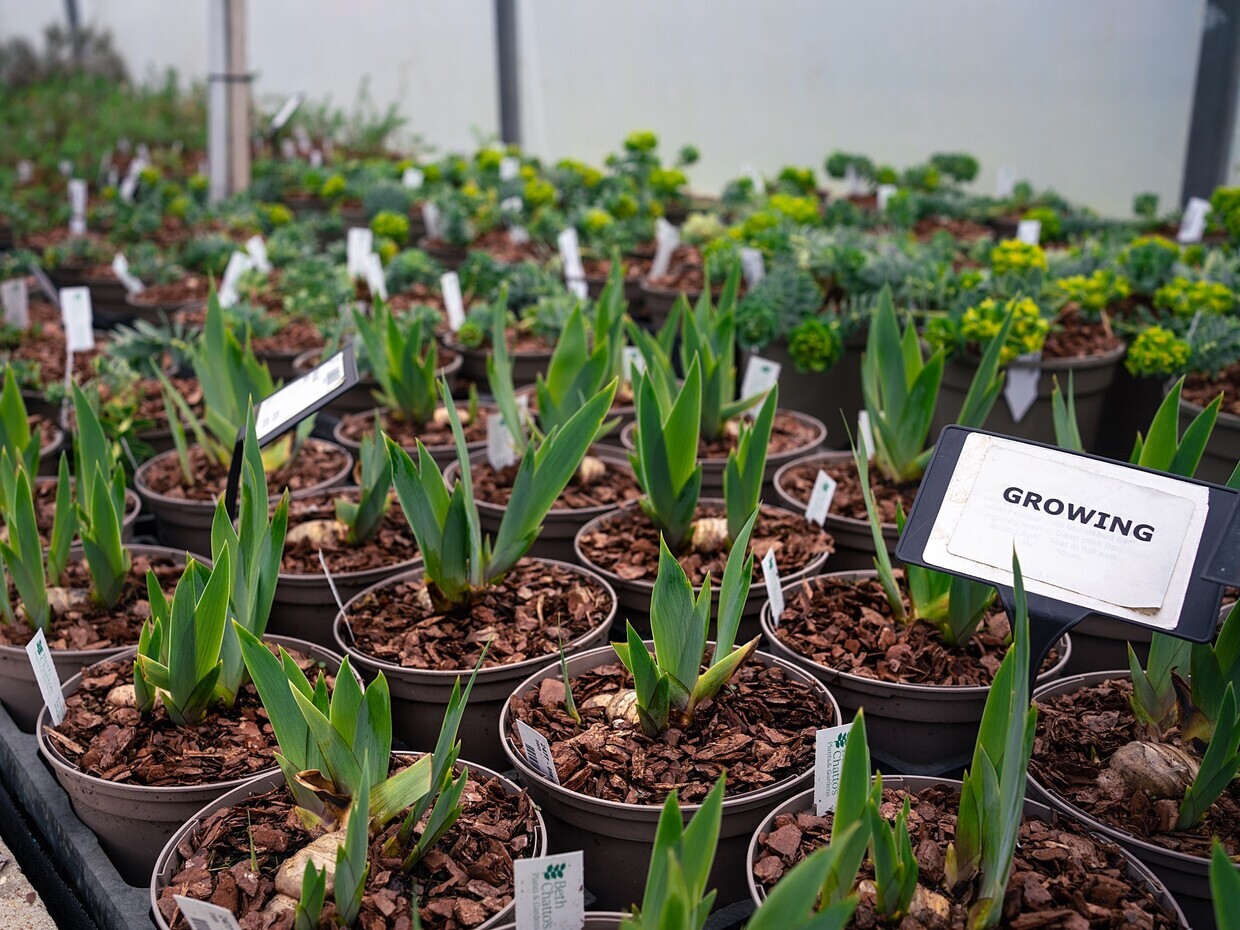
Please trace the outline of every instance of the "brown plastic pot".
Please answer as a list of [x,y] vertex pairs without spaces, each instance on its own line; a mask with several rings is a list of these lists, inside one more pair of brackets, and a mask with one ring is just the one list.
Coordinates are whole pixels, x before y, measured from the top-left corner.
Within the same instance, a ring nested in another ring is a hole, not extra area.
[[786,339],[780,339],[756,352],[761,356],[781,364],[779,383],[781,404],[788,409],[808,414],[826,425],[827,433],[824,443],[828,448],[845,450],[849,447],[849,431],[855,432],[859,411],[864,409],[861,362],[866,343],[865,331],[848,336],[844,343],[844,353],[834,366],[823,372],[799,372],[789,354]]
[[[145,509],[155,517],[156,535],[164,545],[207,554],[211,552],[211,527],[216,507],[216,501],[201,501],[173,498],[152,489],[147,482],[147,476],[156,463],[177,455],[174,449],[155,456],[140,466],[134,474],[134,486],[142,500]],[[337,472],[312,486],[289,493],[292,498],[301,498],[326,488],[336,487],[346,482],[351,474],[352,457],[348,448],[342,450],[345,462]],[[306,443],[340,448],[322,440],[311,438]],[[278,499],[283,489],[271,488],[273,501]]]
[[[814,793],[812,789],[791,799],[770,813],[754,832],[749,845],[747,879],[751,899],[759,906],[766,898],[765,892],[754,879],[753,867],[756,863],[759,845],[759,834],[770,832],[776,818],[786,814],[793,814],[814,809]],[[1177,920],[1180,927],[1188,928],[1189,924],[1175,899],[1158,877],[1136,858],[1128,854],[1126,875],[1134,885],[1146,888],[1156,900]],[[883,786],[917,792],[940,785],[951,786],[959,789],[961,782],[954,779],[911,776],[890,776],[883,774]],[[1033,819],[1056,823],[1062,815],[1038,800],[1026,798],[1023,810],[1024,819]]]
[[[195,813],[176,831],[163,847],[148,877],[149,883],[152,919],[160,930],[169,930],[169,924],[164,920],[158,905],[160,894],[184,864],[178,850],[179,844],[193,836],[205,820],[217,811],[241,805],[251,798],[285,784],[284,775],[278,771],[256,775],[219,797],[208,803]],[[455,770],[459,771],[467,765],[472,779],[475,775],[499,779],[508,795],[520,794],[521,788],[499,773],[471,761],[459,760]],[[547,846],[547,834],[545,822],[540,812],[536,808],[537,827],[528,858],[536,858],[545,854]],[[491,918],[477,926],[476,930],[497,930],[500,925],[511,920],[516,900]],[[394,752],[396,756],[415,755],[411,753]]]
[[[97,836],[103,849],[126,881],[136,886],[148,881],[160,851],[180,826],[206,805],[228,792],[262,775],[280,776],[276,766],[252,776],[204,785],[160,787],[114,783],[81,771],[62,756],[45,731],[52,725],[45,707],[40,713],[36,732],[40,751],[70,799],[76,814]],[[341,656],[319,646],[294,639],[268,636],[265,640],[306,654],[325,664],[332,671],[339,670]],[[80,672],[61,686],[65,696],[71,696],[81,685]],[[130,647],[109,657],[121,660],[136,654],[136,647]]]
[[[935,776],[960,770],[971,761],[986,700],[990,690],[989,686],[935,686],[883,681],[833,669],[797,653],[776,636],[768,601],[764,602],[760,618],[761,628],[771,652],[807,671],[831,689],[850,716],[864,706],[870,746],[873,756],[901,774]],[[1060,677],[1073,648],[1067,635],[1059,643],[1060,658],[1052,668],[1038,675],[1037,682],[1044,684]],[[875,571],[829,573],[822,578],[848,582],[878,577]],[[793,595],[796,584],[784,585],[785,598]]]
[[[1036,400],[1019,423],[1013,419],[1006,401],[1000,394],[985,424],[986,429],[1004,435],[1055,445],[1053,419],[1052,394],[1056,378],[1062,390],[1066,390],[1070,373],[1073,380],[1076,411],[1082,444],[1087,452],[1096,448],[1106,395],[1127,348],[1122,344],[1102,354],[1083,358],[1043,359],[1040,363],[1041,373]],[[945,426],[954,422],[965,399],[980,360],[971,354],[954,357],[945,367],[932,429],[935,436]],[[1011,370],[1028,366],[1015,359],[1006,367]]]
[[[528,552],[528,556],[576,563],[575,539],[582,526],[598,517],[618,509],[618,505],[609,504],[577,509],[554,508],[549,511],[534,543]],[[495,538],[508,506],[491,503],[475,497],[482,532]],[[631,473],[631,464],[623,453],[597,446],[590,454],[594,457]],[[459,466],[454,460],[444,471],[445,480],[450,487],[459,475]],[[471,464],[485,461],[485,451],[472,453]]]
[[[1225,485],[1240,460],[1240,416],[1220,411],[1195,474],[1196,478],[1216,484]],[[1201,406],[1181,398],[1179,410],[1179,426],[1182,431],[1203,410]]]
[[[1092,830],[1121,845],[1155,875],[1172,893],[1194,930],[1214,930],[1216,924],[1209,881],[1210,859],[1188,855],[1150,843],[1092,816],[1057,794],[1029,774],[1028,789],[1032,798],[1083,822]],[[1127,669],[1108,671],[1100,671],[1066,678],[1038,687],[1033,694],[1034,702],[1113,680],[1127,679],[1131,676]]]
[[[373,657],[354,648],[345,618],[358,600],[385,587],[423,577],[420,569],[392,577],[361,592],[346,603],[344,615],[337,615],[333,630],[336,647],[348,655],[353,666],[369,681],[382,672],[387,680],[391,694],[394,737],[413,750],[431,751],[437,740],[444,712],[456,681],[467,681],[473,669],[444,670],[408,668]],[[499,713],[517,683],[557,657],[545,655],[510,664],[479,669],[459,730],[463,754],[488,766],[506,768],[499,726]],[[605,642],[616,614],[616,594],[604,578],[580,566],[556,562],[561,566],[588,576],[603,587],[611,597],[611,608],[595,627],[585,634],[565,644],[564,651],[569,657]]]
[[[24,733],[34,732],[43,703],[41,692],[24,646],[0,646],[0,702]],[[124,645],[105,649],[75,650],[50,649],[59,680],[63,683],[71,679],[87,666],[106,660],[130,648]],[[158,546],[130,545],[127,549],[132,553],[165,557],[180,565],[185,563],[185,551]],[[70,555],[71,562],[84,558],[82,550],[75,548]]]
[[[378,383],[370,373],[359,378],[358,382],[324,408],[324,412],[337,416],[359,413],[375,409],[376,400],[372,392],[379,389]],[[294,374],[299,377],[309,372],[318,364],[323,354],[322,349],[310,349],[296,356],[293,362]],[[454,356],[436,370],[436,380],[447,377],[451,380],[460,368],[462,361],[459,356]]]
[[[617,637],[623,640],[626,621],[631,622],[636,630],[644,635],[650,632],[650,607],[654,583],[644,579],[625,579],[606,568],[591,562],[582,551],[579,540],[587,533],[593,532],[620,511],[639,506],[634,501],[592,520],[581,528],[574,541],[575,561],[604,578],[617,594],[619,607]],[[744,606],[737,641],[744,642],[760,634],[758,617],[766,598],[765,586],[760,583],[752,583]],[[832,553],[828,551],[816,557],[798,571],[780,575],[786,582],[793,583],[820,574],[823,566]],[[721,579],[713,579],[711,595],[712,617],[718,611]],[[700,505],[723,507],[723,500],[700,500]]]
[[[554,851],[584,850],[586,887],[595,895],[598,907],[623,908],[641,900],[662,804],[641,805],[602,800],[556,785],[528,764],[522,750],[510,737],[512,697],[504,702],[500,721],[504,752],[547,819]],[[719,905],[743,899],[748,838],[771,806],[781,803],[812,784],[813,764],[804,772],[757,791],[724,798],[717,853],[706,887],[718,889]],[[840,709],[833,696],[821,683],[796,667],[764,652],[755,652],[749,661],[766,666],[780,666],[792,678],[813,687],[832,710],[832,722],[839,723]],[[608,646],[568,657],[569,678],[618,661],[612,648]],[[561,678],[560,664],[556,660],[515,687],[512,698],[539,688],[541,681]],[[701,805],[681,803],[681,810],[686,824]]]
[[[132,489],[126,488],[125,493],[125,511],[122,520],[122,541],[128,543],[132,541],[134,536],[134,525],[141,511],[141,500]],[[53,485],[58,481],[57,477],[40,476],[36,478],[36,486]],[[70,479],[71,487],[75,479]]]
[[[779,468],[790,462],[803,457],[817,449],[826,437],[827,429],[822,422],[807,414],[780,407],[777,412],[783,415],[791,416],[814,431],[814,438],[794,448],[778,453],[768,453],[765,464],[763,490],[765,495],[770,496],[774,489],[774,477]],[[723,492],[723,477],[727,462],[725,458],[698,458],[702,471],[701,493],[706,496],[721,497]],[[635,421],[627,424],[620,432],[620,439],[625,449],[633,452],[636,448],[635,434],[637,426]]]
[[[872,569],[876,552],[869,521],[843,516],[829,512],[823,526],[835,538],[836,548],[832,556],[832,568],[839,571]],[[789,510],[803,513],[809,503],[792,495],[784,486],[784,476],[793,468],[807,464],[819,466],[852,462],[852,451],[832,451],[812,454],[784,464],[776,471],[773,481],[779,504]],[[900,565],[894,554],[899,535],[896,524],[883,522],[880,526],[893,564]]]

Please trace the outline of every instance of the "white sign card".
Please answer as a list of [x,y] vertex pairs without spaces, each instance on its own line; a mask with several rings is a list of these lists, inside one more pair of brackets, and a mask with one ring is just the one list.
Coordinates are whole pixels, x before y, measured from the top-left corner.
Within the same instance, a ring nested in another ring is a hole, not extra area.
[[69,226],[71,235],[83,235],[86,231],[87,187],[86,181],[79,179],[70,179],[68,183],[68,194],[71,212],[71,217]]
[[450,329],[454,332],[459,331],[466,318],[459,277],[456,271],[443,274],[440,280],[442,296],[444,300],[447,320]]
[[778,627],[785,608],[785,603],[782,591],[782,585],[777,565],[775,551],[772,547],[761,560],[761,565],[766,589],[770,605],[773,626]]
[[292,132],[299,153],[304,154],[309,154],[312,144],[309,134],[305,127],[300,125],[295,127]]
[[1041,351],[1020,355],[1008,365],[1003,390],[1004,397],[1013,420],[1020,423],[1038,398],[1041,373],[1040,363]]
[[1180,243],[1184,244],[1200,242],[1205,230],[1206,218],[1211,209],[1210,202],[1198,197],[1192,197],[1185,208],[1177,238]]
[[1028,591],[1157,629],[1170,630],[1176,626],[1187,591],[1209,507],[1208,487],[987,434],[973,433],[966,437],[922,558],[933,567],[1010,586],[1013,548],[1019,557]]
[[896,185],[888,184],[880,184],[877,188],[877,205],[879,213],[886,212],[889,203],[891,199],[896,193],[898,189]]
[[60,725],[65,718],[66,706],[61,685],[43,629],[41,627],[25,647],[42,696],[54,725]]
[[111,264],[112,271],[125,288],[127,293],[131,295],[144,291],[144,285],[130,270],[127,259],[123,253],[117,253],[114,257]]
[[23,330],[29,327],[29,297],[26,279],[19,277],[0,283],[0,301],[3,307],[5,325]]
[[560,232],[557,237],[557,242],[562,263],[566,282],[583,279],[585,274],[581,258],[577,230],[573,227],[568,227]]
[[1005,200],[1012,197],[1016,183],[1016,170],[1012,165],[999,165],[996,173],[995,194],[996,199]]
[[366,282],[372,296],[384,300],[388,298],[385,275],[380,256],[372,251],[367,258],[366,271]]
[[174,895],[174,899],[192,930],[240,930],[239,924],[232,912],[218,905],[181,895]]
[[759,194],[766,194],[766,186],[765,181],[761,174],[751,165],[744,165],[741,169],[741,175],[748,178],[752,183],[754,191]]
[[261,445],[270,437],[279,433],[289,424],[300,420],[307,409],[345,383],[346,375],[344,352],[339,352],[305,375],[283,386],[261,402],[256,411],[256,434]]
[[277,132],[287,123],[304,100],[304,93],[298,92],[287,98],[273,118],[269,128],[269,132]]
[[645,372],[645,360],[639,347],[633,346],[625,346],[622,351],[623,356],[622,367],[623,375],[627,383],[635,382],[638,374]]
[[[740,391],[740,399],[747,399],[767,392],[777,384],[781,368],[780,363],[755,355],[751,355],[747,364]],[[754,405],[749,412],[753,412],[758,405]]]
[[1018,223],[1016,235],[1017,240],[1028,245],[1039,245],[1041,240],[1041,222],[1037,220],[1022,219]]
[[487,416],[486,427],[486,453],[488,462],[494,470],[499,471],[512,466],[518,462],[514,437],[504,421],[502,414],[496,413]]
[[830,510],[830,506],[838,485],[837,481],[824,470],[819,468],[805,513],[806,520],[822,527]]
[[318,168],[322,166],[323,162],[323,154],[320,148],[312,148],[309,154],[309,163],[311,167]]
[[248,254],[235,250],[230,256],[221,281],[218,297],[221,307],[230,307],[237,303],[239,296],[237,289],[240,279],[245,273],[253,268],[253,260]]
[[822,816],[835,810],[839,792],[844,754],[852,725],[850,724],[821,729],[816,732],[815,745],[815,768],[814,799],[817,816]]
[[516,859],[514,863],[514,911],[516,930],[581,930],[585,924],[584,881],[584,856],[582,850],[540,857]]
[[60,288],[59,296],[62,320],[66,336],[66,349],[69,354],[94,349],[93,313],[90,290],[87,286]]
[[420,189],[423,185],[425,176],[423,171],[415,167],[409,167],[403,170],[401,181],[403,187],[413,190]]
[[123,200],[128,202],[132,200],[137,188],[140,174],[147,166],[145,159],[136,156],[131,162],[119,187],[119,194]]
[[269,274],[272,270],[264,238],[260,235],[254,235],[245,242],[246,253],[250,256],[254,268],[264,274]]
[[422,205],[422,213],[428,239],[435,240],[440,239],[443,233],[442,224],[442,216],[439,206],[429,201]]
[[763,253],[758,249],[750,247],[745,247],[740,250],[742,271],[747,288],[752,288],[765,277],[765,267]]
[[517,178],[520,172],[520,159],[514,156],[506,156],[501,159],[499,167],[499,176],[501,181],[509,181]]
[[655,232],[656,240],[656,252],[649,273],[649,277],[656,278],[666,275],[668,271],[673,253],[680,243],[680,229],[661,217],[656,220]]
[[543,735],[523,721],[517,719],[517,727],[526,760],[534,769],[557,785],[559,781],[549,743]]
[[847,195],[852,196],[856,196],[861,194],[861,186],[860,179],[855,165],[850,162],[845,169],[845,187]]
[[17,165],[17,175],[19,183],[26,184],[32,182],[34,175],[34,166],[31,161],[22,159]]
[[347,271],[350,279],[357,279],[365,276],[368,262],[368,257],[373,248],[373,233],[368,227],[352,227],[347,230],[346,251]]

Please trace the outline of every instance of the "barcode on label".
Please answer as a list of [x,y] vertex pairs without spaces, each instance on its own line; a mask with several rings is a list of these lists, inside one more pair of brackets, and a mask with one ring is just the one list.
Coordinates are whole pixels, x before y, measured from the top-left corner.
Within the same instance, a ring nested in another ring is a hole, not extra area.
[[339,352],[310,372],[281,388],[260,403],[256,413],[256,433],[261,444],[291,423],[301,419],[307,410],[346,381],[344,353]]

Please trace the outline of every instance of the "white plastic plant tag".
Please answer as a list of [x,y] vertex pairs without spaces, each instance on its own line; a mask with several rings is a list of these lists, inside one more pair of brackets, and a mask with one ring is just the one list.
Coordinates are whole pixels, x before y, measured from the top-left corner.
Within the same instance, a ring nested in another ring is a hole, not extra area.
[[1180,243],[1184,244],[1200,242],[1205,229],[1206,217],[1211,209],[1208,201],[1198,197],[1192,197],[1185,208],[1177,238]]
[[509,242],[514,245],[522,245],[530,242],[530,235],[527,229],[522,226],[517,225],[509,228],[508,233]]
[[71,235],[83,235],[86,231],[87,187],[86,181],[79,179],[70,179],[68,183],[68,194],[71,211],[71,217],[69,226]]
[[633,346],[624,346],[623,353],[622,370],[626,383],[633,383],[638,375],[645,372],[645,360],[639,347]]
[[1013,196],[1016,181],[1016,169],[1010,165],[1000,165],[996,171],[995,194],[996,199],[1005,200]]
[[776,561],[775,551],[772,547],[761,560],[761,565],[766,589],[770,605],[773,625],[778,627],[785,607],[782,585]]
[[513,436],[504,421],[502,414],[488,414],[486,425],[486,453],[488,462],[494,470],[499,471],[516,464],[517,458],[515,443]]
[[41,693],[54,725],[60,725],[65,717],[66,706],[59,679],[44,632],[41,627],[25,647]]
[[1020,423],[1037,399],[1041,373],[1040,363],[1041,351],[1018,356],[1015,361],[1022,364],[1008,364],[1003,391],[1005,400],[1014,421]]
[[499,167],[499,176],[501,181],[508,181],[517,178],[520,172],[520,159],[514,156],[506,156],[501,159]]
[[581,258],[577,230],[571,226],[560,232],[557,237],[557,241],[564,272],[565,282],[570,282],[584,278],[585,274]]
[[584,878],[584,856],[582,850],[534,858],[518,859],[514,861],[514,890],[516,930],[580,930],[585,925]]
[[586,300],[589,295],[589,288],[588,284],[584,279],[578,278],[566,282],[566,287],[568,291],[580,300]]
[[312,143],[308,132],[304,126],[297,126],[293,128],[292,134],[300,154],[309,154],[312,147]]
[[868,411],[869,410],[861,409],[858,414],[858,436],[864,443],[867,454],[867,460],[873,459],[875,449],[873,433]]
[[740,249],[740,255],[743,275],[747,288],[751,289],[765,277],[765,271],[764,256],[760,250],[750,247]]
[[441,290],[444,301],[448,325],[453,332],[459,331],[466,318],[459,277],[456,271],[451,271],[441,276]]
[[221,307],[230,307],[237,303],[239,297],[237,289],[240,279],[245,273],[253,268],[253,262],[249,254],[234,250],[230,257],[221,280],[218,297]]
[[283,386],[261,402],[255,412],[257,436],[261,445],[271,436],[278,434],[289,424],[297,422],[304,418],[306,410],[346,382],[346,370],[343,352],[339,352],[305,375]]
[[377,297],[386,301],[388,297],[385,274],[380,256],[372,251],[367,258],[365,278],[372,297]]
[[519,196],[511,196],[503,199],[500,203],[501,212],[508,215],[519,214],[524,205],[523,199]]
[[1021,219],[1018,223],[1016,235],[1017,240],[1028,245],[1039,245],[1041,240],[1041,222],[1038,220]]
[[73,163],[68,159],[63,159],[59,162],[58,169],[61,175],[67,178],[73,173]]
[[745,164],[741,169],[742,176],[747,177],[752,183],[754,191],[759,194],[766,194],[766,186],[765,181],[761,174],[751,165]]
[[858,196],[861,192],[861,187],[860,178],[854,165],[850,163],[846,166],[844,179],[847,196]]
[[30,183],[33,179],[34,175],[34,166],[32,162],[28,160],[20,160],[17,165],[17,175],[19,183],[24,184]]
[[423,171],[414,167],[409,167],[403,170],[401,181],[403,187],[413,190],[420,189],[423,185],[425,177]]
[[117,149],[121,154],[128,155],[132,148],[132,142],[127,138],[122,138],[117,141]]
[[0,300],[3,304],[4,322],[6,326],[24,330],[29,327],[29,300],[28,287],[25,278],[16,278],[0,283]]
[[348,275],[352,279],[365,277],[368,258],[373,248],[373,233],[368,227],[351,227],[347,233],[347,247],[346,258]]
[[254,235],[245,242],[246,253],[250,256],[253,263],[253,267],[264,274],[269,274],[272,270],[267,251],[264,238],[260,235]]
[[145,143],[139,143],[135,149],[135,154],[137,158],[148,164],[150,163],[151,153],[149,146]]
[[[781,368],[780,363],[755,355],[751,355],[747,364],[741,387],[740,395],[741,399],[745,399],[764,394],[777,384]],[[756,415],[756,410],[759,405],[755,405],[746,412],[751,415]]]
[[542,734],[522,721],[517,719],[517,726],[526,760],[534,769],[558,786],[559,780],[548,741]]
[[143,283],[130,271],[127,259],[123,253],[117,253],[114,257],[111,264],[112,271],[125,288],[127,293],[131,295],[141,293],[144,289]]
[[121,199],[127,202],[132,201],[138,185],[140,173],[145,166],[141,159],[135,157],[130,163],[125,175],[120,184],[118,192]]
[[844,753],[852,724],[821,729],[816,732],[815,747],[815,777],[814,798],[816,813],[820,817],[835,810],[839,792]]
[[232,912],[218,905],[181,895],[175,895],[174,899],[177,903],[183,916],[193,930],[240,930],[239,924]]
[[314,168],[318,168],[322,166],[323,162],[323,154],[320,148],[312,148],[309,154],[309,164]]
[[649,277],[656,278],[666,275],[668,271],[673,253],[680,243],[680,229],[661,217],[656,220],[656,252],[649,273]]
[[439,206],[429,201],[422,205],[422,213],[428,239],[435,240],[440,239],[443,233],[442,224],[442,216]]
[[273,118],[269,126],[269,132],[277,132],[284,127],[304,100],[304,93],[297,92],[286,99]]
[[877,188],[877,208],[880,213],[885,213],[891,199],[896,193],[898,189],[896,185],[888,184],[880,184]]
[[70,354],[82,351],[94,350],[95,344],[93,326],[93,312],[89,287],[81,286],[60,289],[59,296],[62,320],[66,336],[66,350]]
[[284,160],[289,161],[294,160],[296,156],[296,146],[294,141],[290,137],[285,137],[280,140],[280,146],[281,156]]
[[815,481],[805,513],[806,520],[822,527],[830,510],[830,506],[837,488],[837,481],[821,468],[817,473]]

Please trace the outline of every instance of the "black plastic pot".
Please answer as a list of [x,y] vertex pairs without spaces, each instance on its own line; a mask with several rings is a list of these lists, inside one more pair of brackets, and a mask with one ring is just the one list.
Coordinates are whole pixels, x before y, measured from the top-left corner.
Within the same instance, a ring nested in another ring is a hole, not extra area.
[[786,340],[781,339],[761,349],[757,354],[781,364],[779,380],[779,397],[781,405],[788,409],[809,415],[825,424],[827,431],[823,444],[833,449],[849,449],[849,431],[855,432],[860,410],[864,409],[861,368],[861,362],[866,343],[865,331],[849,336],[844,342],[844,353],[834,366],[823,372],[798,372],[789,354]]
[[[602,800],[558,786],[527,763],[522,749],[509,737],[512,714],[510,698],[504,702],[500,723],[504,752],[547,819],[554,851],[584,850],[586,885],[596,895],[598,907],[623,908],[641,900],[661,805],[631,804]],[[717,850],[707,887],[718,889],[718,903],[724,904],[744,898],[743,880],[749,836],[770,807],[798,793],[812,783],[813,765],[803,773],[759,790],[725,798]],[[814,687],[832,710],[833,724],[840,721],[840,709],[831,693],[805,672],[773,656],[758,651],[748,660],[767,666],[781,666],[790,677]],[[617,661],[613,648],[607,646],[567,658],[569,678]],[[558,660],[529,677],[511,692],[514,697],[537,689],[542,681],[562,677]],[[686,823],[701,805],[681,804],[681,811]]]
[[[814,810],[814,793],[812,789],[791,799],[770,813],[754,832],[749,845],[747,881],[752,900],[759,906],[767,896],[754,879],[753,868],[757,858],[760,834],[769,832],[778,816]],[[1128,856],[1127,877],[1136,885],[1145,887],[1158,902],[1179,921],[1179,925],[1187,929],[1189,925],[1176,900],[1156,875],[1136,858]],[[957,780],[931,777],[883,775],[883,786],[915,792],[941,785],[951,786],[959,789],[961,782]],[[1062,815],[1037,800],[1026,799],[1023,811],[1024,817],[1055,823]]]
[[144,320],[155,325],[165,324],[177,311],[190,310],[199,310],[205,307],[207,302],[205,298],[173,301],[152,301],[143,299],[143,295],[140,291],[137,295],[126,295],[126,303],[136,319]]
[[[1123,363],[1116,367],[1114,378],[1105,396],[1097,441],[1097,454],[1121,461],[1128,461],[1138,432],[1144,433],[1148,428],[1162,401],[1166,391],[1165,378],[1132,375]],[[1061,388],[1067,389],[1061,381]]]
[[[69,796],[77,815],[98,836],[100,844],[127,882],[140,886],[149,879],[159,853],[178,828],[204,806],[230,791],[268,773],[206,785],[159,787],[115,783],[84,773],[62,756],[46,732],[51,722],[45,707],[39,715],[37,731],[40,752]],[[299,651],[325,663],[330,670],[339,670],[341,657],[321,647],[297,640],[278,637],[265,637],[266,641]],[[82,683],[80,672],[61,686],[66,697],[74,693]],[[120,660],[137,652],[135,646],[108,657]],[[273,760],[272,776],[280,777]]]
[[[341,419],[333,429],[333,438],[335,442],[347,449],[355,460],[360,459],[361,443],[345,435],[346,419]],[[456,461],[456,450],[453,444],[427,446],[428,451],[441,470]],[[372,424],[376,412],[373,408],[360,414],[345,414],[349,421],[359,417]],[[465,444],[470,455],[485,450],[485,439]],[[403,447],[408,452],[416,459],[416,447]]]
[[[368,680],[382,672],[387,680],[391,694],[394,737],[413,750],[431,751],[436,743],[445,709],[457,680],[467,681],[473,669],[444,670],[408,668],[375,658],[354,648],[344,616],[337,615],[333,630],[336,647],[349,656],[351,664]],[[517,683],[557,657],[547,654],[511,664],[479,669],[459,730],[464,755],[493,767],[506,768],[499,726],[499,713]],[[606,581],[595,573],[575,565],[556,563],[589,576],[611,595],[612,606],[603,619],[586,634],[564,644],[564,653],[570,657],[605,642],[616,613],[615,593]],[[346,616],[356,601],[385,587],[422,577],[421,570],[392,577],[363,591],[345,604]]]
[[[864,706],[872,756],[903,774],[936,776],[960,770],[971,760],[986,699],[990,690],[988,686],[933,686],[889,682],[840,671],[818,663],[793,650],[777,637],[768,602],[764,602],[760,617],[761,629],[771,652],[813,675],[832,691],[850,716]],[[1060,658],[1052,668],[1038,675],[1037,681],[1044,684],[1059,678],[1073,648],[1067,635],[1059,643]],[[848,582],[878,577],[875,571],[833,572],[822,578]],[[796,583],[783,587],[786,599],[795,593]]]
[[[444,340],[445,347],[457,355],[463,361],[458,373],[464,380],[479,386],[483,390],[490,390],[487,371],[487,361],[491,354],[489,346],[485,344],[477,348],[471,348],[452,341]],[[532,351],[509,352],[513,384],[518,387],[534,384],[538,374],[546,375],[552,354],[552,349]]]
[[425,252],[447,270],[456,270],[464,263],[469,253],[467,247],[451,245],[424,236],[416,240],[417,247]]
[[[1195,474],[1196,478],[1216,484],[1226,484],[1240,460],[1240,416],[1220,411]],[[1182,431],[1203,410],[1201,406],[1182,399],[1180,403],[1179,427]]]
[[[1210,859],[1192,856],[1144,841],[1132,834],[1093,817],[1046,787],[1030,774],[1028,781],[1029,794],[1034,799],[1083,822],[1092,830],[1122,846],[1154,874],[1174,896],[1194,930],[1214,930],[1216,924],[1209,881]],[[1093,686],[1108,680],[1126,679],[1130,677],[1128,669],[1098,672],[1066,678],[1038,687],[1032,695],[1035,701]]]

